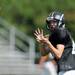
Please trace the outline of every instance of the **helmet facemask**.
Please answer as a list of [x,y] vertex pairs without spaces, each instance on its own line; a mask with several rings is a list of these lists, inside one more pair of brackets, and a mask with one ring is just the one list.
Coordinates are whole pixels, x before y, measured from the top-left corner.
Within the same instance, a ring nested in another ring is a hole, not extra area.
[[60,21],[57,20],[52,20],[47,23],[47,28],[51,30],[55,30],[58,26],[58,22]]

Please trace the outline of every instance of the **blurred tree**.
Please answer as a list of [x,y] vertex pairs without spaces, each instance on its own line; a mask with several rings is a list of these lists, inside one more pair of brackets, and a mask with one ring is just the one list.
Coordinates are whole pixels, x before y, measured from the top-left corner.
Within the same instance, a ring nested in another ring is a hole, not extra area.
[[[75,34],[74,36],[75,30],[75,0],[0,0],[0,17],[4,18],[6,20],[12,24],[13,25],[14,25],[22,31],[29,35],[30,36],[34,37],[32,36],[34,36],[33,33],[35,29],[39,27],[39,28],[43,28],[45,32],[44,33],[44,34],[49,32],[48,31],[46,28],[45,21],[45,20],[48,15],[50,12],[51,11],[58,10],[62,11],[65,15],[65,20],[67,28],[69,29],[74,37],[75,39]],[[36,52],[38,52],[39,47],[38,49],[36,46]]]
[[[66,21],[68,22],[70,22],[68,21],[73,22],[71,25],[72,29],[70,30],[74,31],[73,27],[74,28],[75,28],[74,24],[75,24],[75,9],[74,11],[75,7],[75,3],[74,5],[75,0],[65,0],[67,1],[63,0],[0,0],[0,16],[7,20],[9,22],[17,27],[24,32],[30,35],[30,36],[34,36],[32,35],[34,30],[38,27],[43,28],[45,27],[45,20],[50,11],[57,10],[63,11],[65,13]],[[70,25],[68,25],[68,28],[70,28]]]

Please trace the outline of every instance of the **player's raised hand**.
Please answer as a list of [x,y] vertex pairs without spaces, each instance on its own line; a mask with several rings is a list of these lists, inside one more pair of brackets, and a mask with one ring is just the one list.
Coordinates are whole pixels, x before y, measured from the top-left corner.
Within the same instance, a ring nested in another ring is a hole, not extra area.
[[45,38],[43,34],[43,30],[41,28],[41,31],[38,27],[37,31],[36,29],[34,35],[36,36],[36,40],[41,43],[44,43],[48,41],[48,38]]
[[36,29],[34,35],[36,36],[36,40],[39,42],[42,42],[42,40],[44,37],[42,28],[41,31],[38,27],[37,31]]

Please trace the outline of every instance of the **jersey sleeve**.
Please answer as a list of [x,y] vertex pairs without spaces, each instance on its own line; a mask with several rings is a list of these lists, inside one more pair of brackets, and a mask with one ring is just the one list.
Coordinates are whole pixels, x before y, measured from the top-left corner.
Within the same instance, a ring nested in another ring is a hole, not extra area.
[[66,45],[66,44],[68,41],[68,36],[66,32],[66,30],[59,30],[57,34],[57,41],[58,39],[57,44],[61,44]]

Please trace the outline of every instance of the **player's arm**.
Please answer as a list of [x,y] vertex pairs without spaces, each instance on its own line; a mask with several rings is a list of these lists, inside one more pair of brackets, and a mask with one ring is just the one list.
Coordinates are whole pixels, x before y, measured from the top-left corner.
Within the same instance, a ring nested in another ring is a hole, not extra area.
[[52,52],[55,54],[56,59],[60,59],[63,53],[64,49],[64,45],[62,44],[57,44],[56,48],[49,42],[47,43]]
[[42,64],[48,60],[48,55],[44,55],[46,56],[42,56],[41,55],[39,64]]

